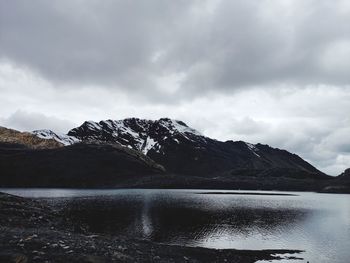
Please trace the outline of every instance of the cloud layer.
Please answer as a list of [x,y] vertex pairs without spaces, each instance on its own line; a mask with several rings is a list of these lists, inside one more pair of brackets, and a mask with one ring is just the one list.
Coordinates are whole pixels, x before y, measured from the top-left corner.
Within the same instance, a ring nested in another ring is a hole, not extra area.
[[[270,85],[274,83],[313,84],[346,85],[350,82],[348,71],[350,64],[350,8],[346,1],[307,0],[293,1],[158,1],[104,1],[90,0],[85,2],[62,0],[49,2],[42,0],[31,2],[23,0],[13,1],[1,1],[0,26],[1,36],[0,55],[19,64],[28,66],[52,81],[62,84],[72,83],[100,85],[114,89],[136,90],[151,99],[158,93],[177,95],[196,96],[208,90],[229,90],[258,85]],[[164,78],[172,79],[177,87],[169,88],[164,86]]]
[[349,129],[350,95],[350,7],[349,1],[303,0],[270,1],[187,0],[173,1],[156,0],[122,1],[72,0],[49,1],[40,0],[32,2],[22,0],[0,1],[0,102],[2,109],[0,116],[0,124],[24,130],[51,128],[63,132],[87,119],[117,119],[132,116],[150,118],[168,116],[184,120],[206,134],[221,139],[241,139],[253,142],[264,142],[296,152],[327,173],[337,174],[350,165]]

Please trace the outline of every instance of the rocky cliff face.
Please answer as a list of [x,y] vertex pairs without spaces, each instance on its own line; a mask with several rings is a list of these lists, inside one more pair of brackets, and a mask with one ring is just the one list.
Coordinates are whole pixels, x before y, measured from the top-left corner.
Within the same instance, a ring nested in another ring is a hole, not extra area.
[[[201,134],[181,121],[164,118],[155,121],[133,118],[115,121],[109,120],[97,122],[89,121],[85,122],[80,126],[69,131],[68,135],[65,135],[67,144],[77,141],[88,142],[105,142],[118,144],[141,152],[166,168],[168,172],[172,173],[205,176],[211,177],[224,174],[231,174],[238,170],[262,170],[280,168],[279,172],[285,169],[291,169],[311,174],[318,174],[322,176],[321,172],[298,156],[289,152],[261,144],[256,145],[241,141],[228,141],[224,142],[209,138]],[[56,136],[51,136],[50,133],[41,132],[41,138],[51,138],[57,140]]]

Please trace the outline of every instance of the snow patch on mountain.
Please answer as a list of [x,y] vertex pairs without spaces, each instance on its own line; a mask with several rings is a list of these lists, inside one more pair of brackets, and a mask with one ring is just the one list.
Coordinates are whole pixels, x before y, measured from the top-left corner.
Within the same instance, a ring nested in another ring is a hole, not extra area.
[[67,135],[63,134],[56,133],[50,130],[46,129],[41,129],[43,130],[36,130],[32,132],[32,134],[40,138],[45,139],[53,139],[61,143],[66,146],[69,145],[79,142],[80,142],[80,140],[72,136]]
[[258,157],[261,157],[257,152],[260,150],[253,144],[245,142],[245,143],[250,151],[255,155]]
[[143,146],[142,152],[146,155],[150,149],[152,149],[157,143],[156,141],[149,137],[145,140],[144,144],[144,148]]
[[87,121],[86,124],[91,128],[95,130],[101,130],[101,126],[99,126],[96,122],[92,121]]
[[194,129],[191,128],[181,121],[176,120],[172,119],[160,119],[159,122],[165,127],[169,129],[169,131],[176,132],[185,135],[186,133],[198,136],[203,136],[203,135]]
[[[121,124],[117,123],[120,124],[116,127],[118,127],[118,132],[120,133],[129,134],[135,138],[137,140],[141,139],[140,138],[140,137],[139,133],[138,133],[134,131],[130,128],[125,126],[122,125],[124,124]],[[115,134],[118,135],[118,133]]]

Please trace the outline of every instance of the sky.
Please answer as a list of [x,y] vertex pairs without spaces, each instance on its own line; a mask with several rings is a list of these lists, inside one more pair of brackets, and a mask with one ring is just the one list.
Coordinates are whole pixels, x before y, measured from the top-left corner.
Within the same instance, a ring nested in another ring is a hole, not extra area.
[[222,140],[242,140],[254,143],[262,143],[296,153],[324,172],[335,176],[350,166],[350,2],[346,0],[134,0],[127,1],[115,0],[38,0],[34,1],[18,0],[0,0],[0,125],[24,131],[47,128],[63,133],[87,120],[121,119],[131,117],[154,119],[168,117],[181,120],[207,136]]

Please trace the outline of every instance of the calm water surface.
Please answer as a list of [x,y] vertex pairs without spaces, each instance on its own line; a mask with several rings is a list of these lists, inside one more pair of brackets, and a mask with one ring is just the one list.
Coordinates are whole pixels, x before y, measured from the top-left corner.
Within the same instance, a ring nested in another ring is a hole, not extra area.
[[[242,191],[173,190],[73,190],[51,189],[1,189],[1,191],[28,197],[57,197],[51,201],[57,207],[77,220],[88,225],[92,231],[116,235],[126,235],[162,243],[205,247],[209,248],[260,249],[294,249],[306,251],[300,255],[304,260],[289,260],[285,262],[323,262],[346,263],[350,262],[350,195],[295,192],[280,193],[289,195],[266,195],[272,192]],[[256,195],[261,193],[265,195]]]

